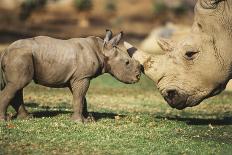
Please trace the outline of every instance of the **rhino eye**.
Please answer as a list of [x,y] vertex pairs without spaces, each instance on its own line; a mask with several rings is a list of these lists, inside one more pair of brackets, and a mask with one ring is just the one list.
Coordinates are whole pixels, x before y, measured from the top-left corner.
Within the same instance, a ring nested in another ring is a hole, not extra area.
[[125,64],[128,65],[129,65],[130,62],[128,61],[130,60],[126,60]]
[[185,54],[185,58],[188,60],[194,60],[192,59],[196,58],[196,56],[198,52],[192,51],[187,51]]

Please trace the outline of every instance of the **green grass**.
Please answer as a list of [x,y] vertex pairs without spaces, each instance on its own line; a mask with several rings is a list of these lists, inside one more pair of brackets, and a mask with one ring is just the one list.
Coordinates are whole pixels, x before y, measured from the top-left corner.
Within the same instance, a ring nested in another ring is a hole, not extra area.
[[[72,113],[71,102],[72,97],[68,89],[52,89],[32,84],[25,89],[25,101],[28,109],[35,117],[28,120],[15,120],[0,123],[0,154],[85,154],[131,154],[135,155],[152,154],[232,154],[232,92],[226,92],[216,97],[206,101],[199,106],[181,111],[171,109],[164,101],[151,81],[143,77],[141,81],[134,85],[126,85],[118,82],[107,75],[105,75],[92,81],[87,97],[89,109],[97,119],[96,123],[86,123],[88,124],[75,123],[69,120]],[[12,108],[9,108],[8,113],[14,115]]]

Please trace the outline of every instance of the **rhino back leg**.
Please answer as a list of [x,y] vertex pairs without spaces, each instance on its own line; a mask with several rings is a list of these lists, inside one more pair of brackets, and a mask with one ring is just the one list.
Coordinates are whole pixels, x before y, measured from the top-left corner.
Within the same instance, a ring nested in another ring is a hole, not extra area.
[[20,50],[12,52],[11,52],[5,57],[3,62],[4,66],[4,72],[6,79],[6,85],[4,89],[0,92],[0,120],[6,120],[6,114],[7,108],[12,100],[14,99],[17,94],[17,92],[21,90],[28,84],[29,84],[33,77],[34,72],[33,65],[32,55],[25,52],[21,52]]
[[18,91],[17,91],[15,96],[11,102],[12,107],[14,108],[17,113],[17,115],[16,113],[17,118],[23,119],[28,117],[29,115],[26,109],[25,108],[23,98],[23,89],[22,89]]

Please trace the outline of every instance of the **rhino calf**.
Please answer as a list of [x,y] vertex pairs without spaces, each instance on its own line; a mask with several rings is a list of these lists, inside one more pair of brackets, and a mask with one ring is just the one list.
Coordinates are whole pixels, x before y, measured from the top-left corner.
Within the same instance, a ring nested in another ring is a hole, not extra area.
[[98,37],[76,38],[65,40],[56,39],[44,36],[27,39],[19,40],[13,43],[0,55],[1,59],[1,78],[3,78],[5,82],[0,84],[5,84],[0,91],[0,120],[6,120],[6,115],[7,107],[11,104],[17,113],[17,118],[24,118],[29,115],[24,106],[23,97],[23,88],[33,80],[38,84],[49,87],[58,88],[68,87],[71,91],[73,95],[74,112],[72,116],[73,120],[82,122],[86,121],[88,114],[86,100],[85,96],[89,86],[90,80],[104,73],[108,73],[120,81],[129,84],[139,81],[141,73],[141,70],[139,62],[131,58],[127,52],[122,50],[118,46],[123,34],[122,32],[112,38],[112,32],[108,29],[104,40]]

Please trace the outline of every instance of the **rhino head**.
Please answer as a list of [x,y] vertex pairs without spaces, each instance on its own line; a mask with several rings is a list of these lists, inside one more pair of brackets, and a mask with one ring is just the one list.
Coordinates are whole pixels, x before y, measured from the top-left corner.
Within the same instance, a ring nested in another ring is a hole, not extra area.
[[118,80],[124,83],[129,84],[135,83],[139,81],[141,74],[141,67],[140,63],[136,60],[131,58],[127,52],[126,48],[124,50],[118,46],[119,43],[122,38],[123,34],[123,32],[120,33],[113,37],[112,38],[112,33],[110,30],[106,30],[106,35],[104,39],[102,52],[104,55],[104,63],[106,72],[110,74]]
[[144,67],[144,73],[156,83],[161,93],[170,106],[177,109],[183,109],[187,107],[195,106],[205,99],[218,94],[225,89],[226,85],[231,77],[232,70],[231,66],[232,62],[232,16],[231,12],[232,6],[232,0],[199,0],[196,5],[195,10],[195,18],[191,33],[183,40],[179,42],[161,39],[157,42],[165,53],[164,55],[151,56],[140,50],[138,50],[126,42],[125,45],[135,59],[139,60]]

